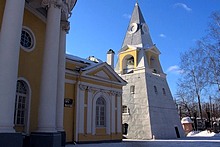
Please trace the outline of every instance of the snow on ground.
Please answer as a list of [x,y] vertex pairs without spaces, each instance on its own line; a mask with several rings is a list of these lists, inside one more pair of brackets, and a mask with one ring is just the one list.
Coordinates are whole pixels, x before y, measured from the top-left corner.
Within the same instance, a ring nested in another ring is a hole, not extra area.
[[169,140],[171,139],[165,140],[136,140],[126,139],[121,142],[115,143],[102,143],[84,144],[75,144],[77,145],[69,144],[65,146],[68,147],[111,147],[220,147],[220,134],[218,134],[211,132],[205,131],[201,131],[203,132],[190,132],[185,138],[177,139]]
[[187,137],[197,137],[195,136],[204,137],[208,137],[219,136],[220,138],[220,134],[216,134],[216,133],[205,130],[206,131],[200,131],[202,132],[197,131],[193,131],[188,134]]

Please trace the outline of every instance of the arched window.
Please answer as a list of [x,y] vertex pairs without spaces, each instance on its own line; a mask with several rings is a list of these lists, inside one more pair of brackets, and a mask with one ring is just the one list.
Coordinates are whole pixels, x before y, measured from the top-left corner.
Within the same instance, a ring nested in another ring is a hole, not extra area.
[[151,56],[150,59],[150,68],[151,68],[153,73],[159,73],[159,71],[158,70],[160,69],[158,69],[159,65],[156,57],[155,56]]
[[17,83],[16,95],[15,104],[14,120],[14,124],[17,125],[19,125],[24,126],[25,124],[26,116],[25,116],[27,112],[26,113],[27,109],[27,105],[28,93],[28,88],[27,84],[23,81],[22,80],[18,80]]
[[154,88],[155,94],[158,94],[157,87],[155,85]]
[[128,74],[133,73],[134,67],[134,57],[130,55],[128,55],[125,57],[124,58],[122,62],[123,74]]
[[104,98],[101,97],[97,99],[96,104],[96,127],[105,127],[106,123],[105,120],[106,122],[106,103],[104,99]]

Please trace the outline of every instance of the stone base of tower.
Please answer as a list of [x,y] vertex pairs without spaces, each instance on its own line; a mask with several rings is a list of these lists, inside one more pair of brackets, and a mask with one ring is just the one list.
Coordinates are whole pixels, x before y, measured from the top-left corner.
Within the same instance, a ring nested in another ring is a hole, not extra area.
[[33,147],[61,147],[61,133],[41,133],[35,132],[37,133],[31,133],[30,140],[30,146]]
[[[130,139],[152,139],[152,134],[151,129],[149,109],[148,104],[147,89],[146,85],[145,72],[141,73],[135,74],[136,73],[123,75],[121,77],[129,83],[127,85],[123,87],[122,104],[123,105],[127,106],[129,110],[130,110],[128,114],[122,114],[122,120],[123,124],[128,124],[128,129],[127,134],[123,136]],[[134,87],[134,92],[131,92],[130,89],[133,85]]]
[[151,126],[152,134],[154,139],[170,139],[184,137],[184,134],[183,129],[176,111],[175,108],[173,107],[174,109],[164,109],[154,108],[150,108],[151,115],[150,116],[151,122]]
[[7,147],[22,147],[23,142],[23,138],[21,133],[0,133],[0,146]]
[[[129,114],[123,114],[122,119],[123,124],[128,124],[128,129],[127,133],[124,137],[132,139],[172,139],[182,137],[184,137],[184,134],[177,111],[175,107],[174,102],[167,83],[166,78],[156,75],[149,73],[144,72],[140,73],[133,73],[120,76],[129,83],[125,86],[123,88],[122,105],[127,106],[129,110]],[[134,93],[130,91],[131,85],[135,87]],[[156,86],[156,91],[154,90]]]

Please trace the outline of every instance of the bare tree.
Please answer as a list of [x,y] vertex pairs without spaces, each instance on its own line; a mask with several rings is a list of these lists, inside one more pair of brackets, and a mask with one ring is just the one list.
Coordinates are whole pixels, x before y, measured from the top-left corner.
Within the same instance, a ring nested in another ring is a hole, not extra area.
[[[178,102],[185,110],[188,114],[190,117],[195,108],[193,106],[193,98],[197,99],[198,108],[200,117],[203,118],[203,113],[207,111],[202,109],[202,103],[201,98],[203,97],[207,99],[210,95],[219,98],[220,92],[220,12],[214,12],[211,16],[211,21],[208,26],[207,35],[198,41],[195,48],[192,48],[182,54],[181,55],[180,67],[184,72],[182,76],[178,82],[178,89],[176,94]],[[216,87],[218,91],[216,95],[216,92]]]
[[206,55],[205,62],[207,67],[207,71],[209,78],[209,83],[212,85],[217,85],[219,93],[220,91],[220,12],[213,12],[211,16],[211,21],[209,24],[208,30],[208,34],[200,41],[199,40],[199,45],[202,50],[203,48],[203,50]]
[[201,49],[197,47],[198,48],[193,48],[187,51],[183,54],[181,56],[180,67],[184,72],[180,80],[179,81],[180,88],[184,88],[188,94],[191,94],[191,97],[195,98],[196,96],[199,111],[199,115],[201,118],[201,120],[203,116],[202,114],[201,99],[202,93],[205,88],[207,85],[207,75],[204,71],[203,60],[205,57],[203,56],[205,56]]
[[189,92],[190,90],[185,87],[181,81],[178,85],[178,89],[175,96],[177,105],[178,105],[179,112],[180,114],[180,118],[186,117],[187,116],[191,117],[194,115],[192,114],[196,112],[195,98],[191,95],[193,95],[193,91]]

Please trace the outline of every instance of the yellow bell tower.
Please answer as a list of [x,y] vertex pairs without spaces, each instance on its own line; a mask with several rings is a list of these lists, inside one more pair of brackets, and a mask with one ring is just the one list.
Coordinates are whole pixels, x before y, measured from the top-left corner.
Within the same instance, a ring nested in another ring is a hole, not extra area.
[[117,73],[122,74],[126,74],[130,73],[139,72],[145,69],[149,72],[153,72],[159,74],[163,74],[163,71],[160,64],[159,58],[160,52],[152,41],[149,30],[148,26],[145,21],[140,9],[140,8],[137,2],[135,6],[126,35],[121,49],[118,54],[119,58],[115,69]]

